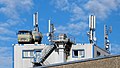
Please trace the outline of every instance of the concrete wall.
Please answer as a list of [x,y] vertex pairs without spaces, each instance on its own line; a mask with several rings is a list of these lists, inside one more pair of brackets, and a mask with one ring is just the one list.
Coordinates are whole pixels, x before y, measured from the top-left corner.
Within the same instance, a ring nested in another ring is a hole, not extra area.
[[[75,44],[77,45],[72,45],[70,52],[70,56],[68,57],[67,61],[72,61],[84,59],[91,58],[93,58],[93,45],[91,44]],[[85,53],[85,57],[83,58],[77,57],[79,58],[73,58],[72,54],[73,50],[81,50],[79,49],[84,49]]]
[[46,46],[42,44],[40,44],[35,46],[34,44],[28,44],[22,45],[16,44],[14,47],[14,68],[26,68],[33,67],[32,61],[33,63],[33,58],[23,58],[22,53],[23,50],[31,50],[38,49],[42,49]]
[[[41,50],[47,47],[48,47],[48,45],[40,44],[35,44],[37,45],[33,44],[26,44],[22,45],[16,44],[14,46],[14,68],[26,68],[33,67],[33,63],[32,63],[34,60],[34,58],[23,58],[23,53],[22,55],[23,52],[21,51],[26,50],[34,50],[32,51],[37,50]],[[60,57],[60,53],[58,53],[58,52],[54,50],[50,55],[45,61],[44,64],[47,65],[51,64],[60,63],[60,61],[63,59],[60,59],[59,55]],[[64,53],[63,51],[62,53]],[[63,58],[65,58],[64,56]]]
[[[116,56],[109,56],[100,58],[92,59],[85,60],[83,61],[71,62],[63,64],[60,64],[52,66],[48,66],[47,68],[120,68],[120,55]],[[41,67],[37,67],[35,68],[39,68]]]
[[[101,57],[109,55],[109,54],[106,50],[99,48],[101,47],[95,46],[94,47],[94,57],[93,58],[97,57]],[[96,54],[99,53],[101,55]]]
[[[45,59],[44,65],[56,64],[57,63],[68,62],[77,60],[78,61],[82,59],[94,58],[94,56],[97,57],[96,54],[97,50],[98,51],[100,52],[102,56],[107,55],[107,52],[106,52],[98,47],[96,46],[91,45],[93,44],[83,44],[85,45],[81,44],[75,44],[77,45],[72,45],[70,52],[70,56],[68,56],[67,60],[66,57],[64,50],[62,48],[64,47],[62,47],[58,50],[62,49],[62,50],[58,52],[59,51],[54,50],[46,60]],[[44,49],[49,49],[47,48],[48,46],[49,45],[39,44],[26,44],[22,45],[16,44],[14,46],[14,68],[26,68],[33,67],[33,63],[32,63],[34,60],[33,56],[32,59],[30,56],[29,58],[23,57],[23,54],[25,50],[29,50],[34,51],[34,57],[36,54],[36,50],[42,50],[42,48],[44,52],[44,50],[47,51]],[[86,56],[82,57],[77,56],[79,57],[73,57],[72,52],[73,54],[73,50],[81,50],[84,49],[84,55]]]

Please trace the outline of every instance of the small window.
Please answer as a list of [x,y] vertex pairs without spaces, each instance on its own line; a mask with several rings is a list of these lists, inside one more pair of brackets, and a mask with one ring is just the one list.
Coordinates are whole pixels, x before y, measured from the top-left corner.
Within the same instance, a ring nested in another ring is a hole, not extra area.
[[74,58],[84,58],[85,56],[85,54],[84,49],[79,49],[81,50],[73,50],[73,54],[72,54]]
[[23,58],[33,58],[34,56],[34,51],[32,50],[23,50],[23,54],[22,52],[23,56]]

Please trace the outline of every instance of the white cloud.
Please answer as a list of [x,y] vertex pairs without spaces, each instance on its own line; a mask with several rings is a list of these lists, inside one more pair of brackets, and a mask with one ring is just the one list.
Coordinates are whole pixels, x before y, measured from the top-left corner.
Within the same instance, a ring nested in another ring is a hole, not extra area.
[[[54,5],[56,9],[66,12],[68,12],[70,15],[69,19],[71,20],[67,22],[69,22],[69,24],[73,23],[71,24],[76,24],[73,22],[78,22],[78,23],[82,21],[87,22],[88,22],[88,15],[91,14],[95,14],[97,19],[102,20],[106,19],[111,13],[113,11],[117,11],[119,9],[120,5],[120,0],[103,0],[105,1],[99,0],[85,0],[85,2],[78,0],[73,1],[75,0],[52,0],[52,5]],[[69,33],[73,32],[73,34],[75,33],[79,34],[79,31],[81,31],[80,28],[77,32],[75,27],[72,31],[70,31],[71,27],[68,27],[69,25],[66,26],[60,26],[56,29],[60,30],[56,32],[58,32],[63,31],[61,32]],[[78,26],[79,28],[79,25],[76,25],[76,27]],[[84,24],[88,25],[85,23],[84,23]],[[86,29],[85,27],[84,29]],[[73,31],[74,30],[76,31]]]
[[0,55],[1,53],[0,57],[7,57],[11,56],[12,52],[11,53],[12,49],[12,44],[11,47],[0,47]]
[[23,11],[25,8],[25,11],[29,11],[33,6],[33,0],[18,0],[20,1],[16,0],[16,2],[17,2],[19,7],[21,7],[20,10],[22,9]]
[[[16,32],[13,31],[4,27],[0,27],[0,41],[10,41],[12,41],[10,40],[15,41],[15,37],[12,37],[16,35]],[[2,42],[2,43],[3,43],[4,42]]]
[[78,23],[75,23],[67,24],[67,28],[66,26],[60,26],[56,28],[56,32],[59,33],[66,33],[69,34],[67,33],[72,34],[78,35],[82,32],[80,31],[84,31],[87,27],[88,25],[86,23],[82,22]]
[[[11,18],[15,19],[19,19],[19,12],[21,11],[26,11],[30,10],[30,9],[32,6],[33,5],[32,0],[0,0],[0,4],[4,6],[0,7],[0,12]],[[24,9],[25,9],[26,10],[24,10]]]
[[[56,8],[63,11],[63,10],[67,12],[71,13],[72,17],[72,19],[71,17],[72,21],[75,21],[81,19],[83,16],[83,19],[87,17],[84,17],[89,15],[87,14],[95,14],[96,15],[98,19],[102,20],[108,17],[111,13],[111,12],[116,10],[119,9],[120,5],[120,0],[103,0],[105,1],[99,0],[90,0],[83,2],[78,0],[74,1],[68,0],[51,0],[55,3],[52,4],[55,5]],[[83,5],[78,5],[81,4]]]
[[[105,1],[97,0],[89,0],[84,6],[86,10],[87,10],[92,13],[93,13],[100,19],[104,19],[108,17],[112,11],[117,10],[118,9],[120,4],[119,4],[117,0],[103,0]],[[120,2],[120,1],[119,0],[119,2]]]
[[120,54],[120,44],[116,44],[114,43],[112,44],[111,45],[111,54],[115,54],[113,55],[117,54]]
[[[75,3],[77,2],[73,2],[68,0],[52,0],[53,4],[54,5],[56,6],[54,7],[62,11],[69,12],[70,14],[70,19],[69,17],[70,21],[69,20],[70,23],[65,26],[59,26],[55,29],[57,29],[57,33],[66,33],[78,35],[79,34],[86,29],[88,24],[84,23],[85,22],[81,22],[79,21],[84,21],[85,19],[85,14],[83,10],[80,6],[77,6],[79,5]],[[73,22],[77,22],[78,23],[73,23]]]
[[81,19],[82,20],[83,20],[85,15],[83,14],[85,14],[82,8],[79,6],[78,5],[76,1],[64,0],[52,0],[53,5],[55,5],[55,9],[56,8],[62,11],[68,12],[72,15],[70,15],[70,19],[73,23],[73,21],[77,21]]
[[3,41],[8,40],[12,40],[15,38],[9,37],[10,36],[14,36],[15,34],[15,33],[12,29],[12,28],[16,29],[16,25],[17,26],[22,22],[25,20],[22,18],[21,19],[21,14],[25,12],[29,12],[33,6],[33,1],[31,0],[0,0],[0,15],[3,15],[5,19],[1,20],[0,23],[0,34],[5,35],[10,35],[7,37],[8,36],[0,36],[1,39],[0,40],[5,40]]
[[0,36],[0,41],[12,41],[10,40],[15,41],[16,39],[16,38],[8,36]]
[[0,57],[0,61],[1,59],[0,64],[0,68],[12,68],[12,57],[11,56],[9,57]]
[[4,22],[0,22],[0,27],[8,27],[6,28],[13,26],[18,25],[18,23],[23,22],[19,19],[9,19]]
[[4,34],[11,35],[15,35],[15,32],[14,31],[10,31],[10,30],[3,27],[0,27],[0,34]]
[[[16,33],[11,29],[14,29],[15,30],[18,25],[22,22],[23,22],[23,18],[21,18],[21,15],[25,13],[25,12],[29,12],[33,6],[33,0],[0,0],[0,15],[2,18],[3,15],[3,20],[1,19],[0,22],[0,40],[1,46],[6,46],[6,41],[7,42],[10,41],[7,45],[8,46],[8,44],[16,39],[17,38],[15,38],[11,36],[15,36]],[[0,47],[0,68],[8,68],[12,67],[12,56],[11,58],[12,53],[12,51],[11,53],[12,49],[11,47]]]
[[52,4],[56,5],[55,6],[55,8],[60,9],[63,11],[69,10],[69,4],[68,0],[52,0]]
[[20,18],[20,14],[21,12],[25,12],[30,10],[32,8],[33,4],[32,0],[0,0],[0,6],[1,4],[0,9],[0,14],[4,14],[6,18],[6,21],[2,21],[0,22],[0,26],[6,27],[4,26],[8,27],[9,25],[9,27],[17,24],[21,22],[22,20],[22,18]]
[[0,47],[0,68],[10,68],[12,65],[12,57],[11,56],[12,54],[11,49],[12,51],[12,47]]
[[77,5],[78,4],[73,3],[70,8],[71,8],[70,11],[72,14],[71,18],[69,19],[72,21],[83,20],[85,16],[85,14],[82,8]]

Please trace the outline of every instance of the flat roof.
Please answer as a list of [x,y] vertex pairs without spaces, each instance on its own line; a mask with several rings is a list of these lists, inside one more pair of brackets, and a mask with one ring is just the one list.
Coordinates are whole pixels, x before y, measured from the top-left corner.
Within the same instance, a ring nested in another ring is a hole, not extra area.
[[47,66],[43,66],[33,67],[36,68],[43,68],[52,67],[64,65],[70,64],[79,63],[91,61],[103,59],[115,57],[119,57],[120,55],[107,55],[109,56],[100,57],[87,59],[79,60],[67,62],[63,63],[59,63],[53,64]]

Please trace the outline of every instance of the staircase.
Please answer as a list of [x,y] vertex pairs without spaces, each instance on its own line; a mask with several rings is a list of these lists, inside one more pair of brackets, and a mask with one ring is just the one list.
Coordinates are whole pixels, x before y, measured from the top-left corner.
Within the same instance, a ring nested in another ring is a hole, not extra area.
[[[46,64],[43,64],[43,63],[54,50],[56,47],[55,45],[53,45],[45,47],[42,51],[42,54],[39,58],[38,56],[36,61],[38,62],[33,62],[34,64],[34,66],[42,66]],[[36,59],[36,58],[35,57],[35,59]]]

